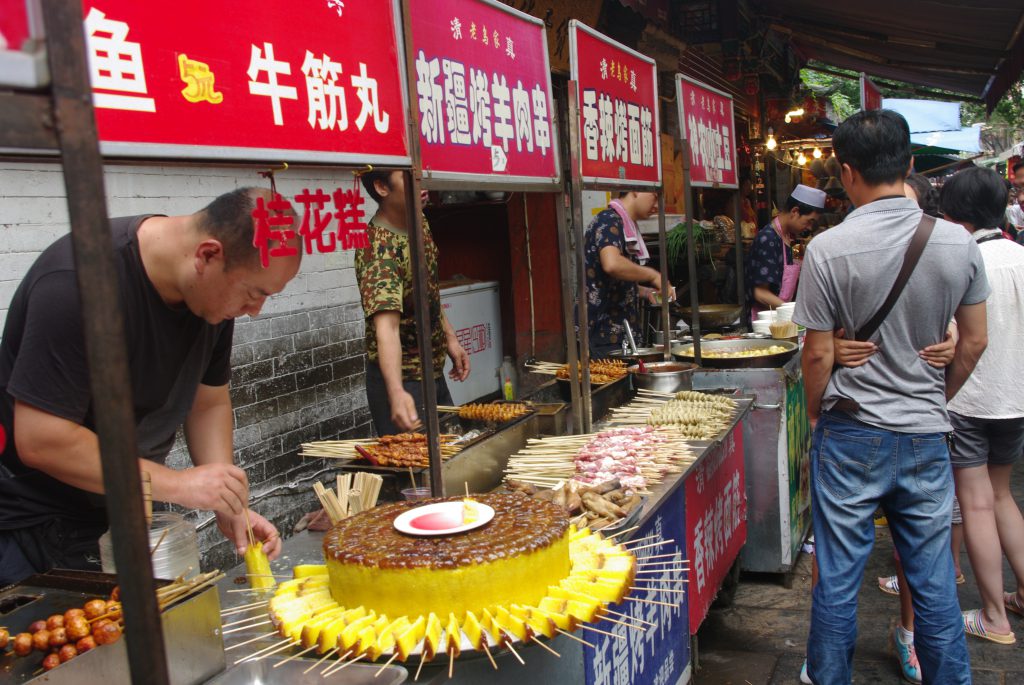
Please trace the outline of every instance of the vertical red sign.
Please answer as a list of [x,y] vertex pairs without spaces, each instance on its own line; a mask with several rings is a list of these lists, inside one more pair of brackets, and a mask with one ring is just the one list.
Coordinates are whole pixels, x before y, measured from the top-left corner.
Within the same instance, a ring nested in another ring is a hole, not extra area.
[[456,179],[470,185],[494,184],[507,187],[516,183],[544,183],[554,185],[560,180],[545,29],[542,21],[491,0],[411,0],[410,11],[415,85],[410,96],[416,97],[419,113],[418,129],[424,179]]
[[747,513],[742,424],[737,424],[721,443],[714,447],[686,478],[686,504],[687,553],[691,564],[688,589],[689,593],[689,622],[691,634],[695,634],[706,615],[729,568],[737,558],[747,536]]
[[732,96],[677,73],[676,86],[681,136],[688,141],[691,157],[691,185],[697,187],[738,188],[735,124]]
[[661,169],[656,65],[654,61],[612,40],[573,19],[569,26],[571,77],[576,83],[579,114],[581,174],[585,184],[608,184],[661,186]]
[[863,111],[882,109],[882,94],[879,88],[862,72],[860,75],[860,90],[861,108]]
[[392,0],[371,3],[325,0],[314,3],[256,2],[242,6],[222,0],[182,0],[172,3],[125,0],[83,0],[83,12],[87,54],[101,148],[104,154],[140,157],[170,157],[408,165],[402,53],[397,42],[396,5]]

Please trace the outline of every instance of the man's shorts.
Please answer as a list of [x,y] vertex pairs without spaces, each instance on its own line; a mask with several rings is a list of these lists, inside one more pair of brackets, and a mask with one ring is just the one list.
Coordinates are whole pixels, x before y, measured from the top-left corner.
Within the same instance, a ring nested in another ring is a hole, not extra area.
[[988,465],[1009,465],[1014,463],[1021,455],[1024,450],[1024,418],[992,419],[967,417],[949,411],[950,420],[954,429],[950,449],[951,464],[955,468],[967,468]]

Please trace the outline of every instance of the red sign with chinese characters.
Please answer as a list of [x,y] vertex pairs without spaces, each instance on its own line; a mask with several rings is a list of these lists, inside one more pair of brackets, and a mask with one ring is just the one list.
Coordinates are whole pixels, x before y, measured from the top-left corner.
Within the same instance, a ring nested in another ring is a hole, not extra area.
[[397,43],[394,5],[389,0],[371,3],[328,0],[312,3],[255,2],[242,5],[194,0],[166,3],[125,0],[84,0],[86,43],[101,148],[105,154],[139,157],[171,157],[407,165],[406,125],[400,51]]
[[732,96],[677,73],[676,86],[681,136],[688,141],[691,157],[690,179],[693,187],[707,187],[738,188],[735,125]]
[[[306,254],[334,252],[337,248],[349,250],[369,247],[363,210],[364,198],[357,184],[348,189],[339,188],[330,194],[321,189],[312,190],[306,189],[296,195],[293,203],[276,192],[270,202],[265,202],[263,197],[257,197],[252,214],[254,225],[253,245],[258,249],[262,266],[268,268],[270,258],[295,256],[299,249],[289,243],[299,235],[301,247]],[[300,218],[296,227],[296,214]]]
[[690,635],[695,634],[706,616],[722,582],[746,541],[747,531],[747,513],[742,424],[737,424],[720,444],[716,445],[687,476],[685,481],[686,501],[687,554],[690,561],[688,593]]
[[569,30],[572,79],[576,82],[580,116],[580,153],[582,177],[585,184],[608,184],[661,186],[660,143],[658,121],[656,65],[654,61],[600,34],[581,23],[571,20]]
[[560,177],[552,117],[553,109],[544,22],[489,0],[411,0],[410,5],[414,67],[415,92],[419,113],[418,128],[424,179],[457,179],[469,185],[491,184],[507,187],[517,183],[551,183],[553,190]]
[[860,74],[860,82],[861,108],[863,111],[882,109],[882,94],[879,88],[863,73]]

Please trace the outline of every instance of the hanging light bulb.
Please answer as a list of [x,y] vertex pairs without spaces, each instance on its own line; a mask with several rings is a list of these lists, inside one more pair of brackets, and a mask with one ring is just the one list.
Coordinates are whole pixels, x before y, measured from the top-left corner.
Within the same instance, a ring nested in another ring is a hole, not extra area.
[[812,154],[815,159],[820,159],[822,156],[822,152],[820,148],[816,146],[813,150]]
[[797,160],[796,160],[798,164],[802,166],[806,165],[807,161],[807,158],[803,152],[802,150],[798,155]]
[[775,150],[777,146],[777,142],[775,138],[773,133],[773,129],[769,126],[768,133],[768,137],[766,141],[766,148],[770,151]]

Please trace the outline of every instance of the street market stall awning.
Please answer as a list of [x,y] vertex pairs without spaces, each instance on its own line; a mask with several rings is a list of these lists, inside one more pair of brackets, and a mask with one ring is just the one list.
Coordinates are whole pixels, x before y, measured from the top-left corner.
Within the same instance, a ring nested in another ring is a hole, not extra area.
[[758,0],[757,5],[776,31],[789,34],[802,57],[877,76],[950,91],[983,100],[990,110],[1024,70],[1024,4],[1019,0],[987,0],[983,3],[948,0],[864,0],[854,3],[823,3],[812,0]]

